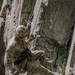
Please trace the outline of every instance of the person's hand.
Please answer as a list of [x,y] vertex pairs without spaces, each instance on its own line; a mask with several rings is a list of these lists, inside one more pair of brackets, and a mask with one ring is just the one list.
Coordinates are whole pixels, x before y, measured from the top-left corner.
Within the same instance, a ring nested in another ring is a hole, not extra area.
[[25,22],[29,25],[31,25],[32,22],[29,20],[27,21],[26,19]]
[[31,35],[30,41],[31,39],[31,41],[35,39],[37,37],[32,34]]

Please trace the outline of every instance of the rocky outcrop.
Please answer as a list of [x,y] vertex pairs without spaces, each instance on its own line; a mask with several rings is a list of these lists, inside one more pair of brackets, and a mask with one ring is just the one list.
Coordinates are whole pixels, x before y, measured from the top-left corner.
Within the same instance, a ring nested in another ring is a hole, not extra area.
[[[0,40],[1,42],[1,54],[2,52],[1,58],[2,56],[1,60],[3,61],[0,62],[4,61],[2,60],[3,57],[2,57],[4,53],[5,49],[5,47],[7,44],[10,38],[11,38],[15,31],[15,29],[19,24],[28,25],[28,22],[27,24],[26,20],[28,21],[32,21],[31,29],[29,29],[30,33],[29,31],[30,35],[31,33],[35,35],[37,35],[36,41],[35,39],[31,44],[31,49],[36,50],[36,49],[40,50],[44,50],[46,54],[46,55],[50,60],[54,60],[55,61],[54,68],[50,68],[50,66],[47,67],[54,71],[57,71],[57,68],[59,72],[60,70],[59,71],[58,67],[61,66],[62,70],[66,67],[65,66],[67,58],[66,54],[68,54],[68,48],[69,48],[72,36],[73,28],[75,17],[75,1],[73,0],[4,0],[1,11],[1,12],[0,16],[4,18],[3,25],[0,18],[1,27],[0,28],[4,30],[1,30],[1,34],[0,38],[3,40]],[[0,70],[4,75],[3,70],[5,69],[1,70]],[[1,66],[4,64],[2,62]],[[62,60],[63,59],[65,60]],[[63,66],[65,67],[62,67]]]
[[3,61],[4,57],[5,49],[5,44],[3,39],[4,27],[4,22],[2,18],[0,18],[0,74],[3,75],[4,75],[4,70],[5,72],[4,65],[4,59]]
[[[71,44],[69,42],[71,38],[73,29],[72,28],[74,24],[73,25],[75,18],[75,13],[74,15],[75,7],[74,0],[70,1],[72,0],[59,0],[61,1],[57,0],[49,0],[48,6],[46,6],[42,5],[44,10],[41,16],[41,19],[40,20],[42,21],[41,26],[39,33],[40,36],[41,34],[41,37],[37,39],[36,45],[36,49],[43,49],[46,53],[46,55],[48,58],[56,60],[56,56],[57,58],[56,65],[60,64],[60,65],[62,64],[58,62],[63,62],[59,60],[61,59],[60,56],[61,58],[60,54],[61,55],[63,56],[65,53],[67,53],[67,49],[69,48],[69,44]],[[57,54],[56,53],[57,49],[59,50]],[[66,50],[66,52],[65,52],[64,50]],[[64,49],[62,49],[63,47]],[[63,46],[60,46],[61,45]]]

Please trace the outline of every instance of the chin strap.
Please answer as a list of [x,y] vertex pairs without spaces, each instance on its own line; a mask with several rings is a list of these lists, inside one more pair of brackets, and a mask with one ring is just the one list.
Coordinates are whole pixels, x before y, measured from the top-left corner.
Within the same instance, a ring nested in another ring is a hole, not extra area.
[[18,39],[22,41],[26,40],[24,39],[26,38],[20,38],[17,33],[15,34]]
[[25,40],[25,38],[20,38],[16,32],[15,36],[21,41],[25,41],[26,45],[28,45],[29,41],[30,40]]

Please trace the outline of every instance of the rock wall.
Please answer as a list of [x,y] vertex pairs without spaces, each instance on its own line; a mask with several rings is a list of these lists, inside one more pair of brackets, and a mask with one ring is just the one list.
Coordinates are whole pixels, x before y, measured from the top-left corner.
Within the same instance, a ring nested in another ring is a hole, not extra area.
[[[37,34],[41,35],[41,37],[37,39],[36,46],[35,50],[36,49],[40,49],[39,50],[41,49],[45,51],[46,53],[46,55],[49,59],[54,60],[55,60],[54,68],[58,69],[57,68],[59,64],[60,66],[62,67],[60,68],[65,68],[61,66],[63,66],[67,65],[65,64],[67,59],[68,58],[66,58],[68,54],[68,50],[70,45],[72,35],[74,22],[75,18],[75,13],[74,15],[75,11],[75,4],[74,0],[70,1],[72,0],[66,0],[62,1],[62,0],[61,1],[57,0],[49,0],[48,6],[46,6],[42,5],[42,6],[44,10],[42,14],[40,20],[43,22],[39,24],[41,25],[41,27],[39,33]],[[63,56],[65,57],[62,57]]]
[[[39,33],[39,34],[43,35],[44,33],[44,36],[48,37],[46,38],[51,38],[56,40],[61,44],[66,46],[68,43],[68,42],[70,35],[72,29],[75,16],[74,12],[75,8],[75,6],[73,5],[75,5],[73,0],[72,1],[68,0],[69,1],[65,0],[64,1],[52,0],[54,1],[49,0],[49,5],[45,7],[46,6],[42,6],[44,7],[44,12],[42,13],[41,20],[42,20],[41,27]],[[40,38],[39,40],[41,40]]]
[[43,8],[44,10],[41,16],[41,19],[40,20],[42,21],[41,26],[39,33],[40,36],[41,34],[41,37],[37,39],[36,48],[37,49],[41,49],[45,50],[45,51],[47,55],[50,59],[55,59],[56,57],[56,53],[55,55],[56,51],[55,52],[56,48],[55,44],[54,46],[53,43],[54,42],[51,42],[56,40],[59,44],[64,45],[64,47],[68,48],[69,40],[70,39],[71,39],[72,32],[73,30],[72,28],[74,24],[73,23],[75,19],[75,13],[74,15],[75,11],[75,4],[74,0],[49,0],[48,6],[44,6],[43,4]]
[[[35,51],[37,48],[38,50],[44,50],[46,54],[46,55],[51,60],[57,61],[55,62],[55,65],[62,65],[62,61],[61,61],[62,56],[64,55],[64,52],[68,52],[69,44],[70,44],[70,41],[72,36],[72,32],[73,32],[73,24],[75,19],[75,1],[74,0],[48,0],[48,3],[46,1],[47,1],[47,0],[41,0],[45,2],[42,2],[41,6],[42,5],[41,8],[43,9],[43,12],[40,14],[40,19],[39,20],[40,21],[38,25],[40,25],[40,30],[37,32],[37,35],[40,35],[40,37],[37,38],[37,40],[36,40]],[[2,35],[1,35],[1,38],[2,39],[1,42],[2,44],[1,44],[1,52],[3,52],[3,54],[1,56],[3,56],[4,53],[4,50],[5,50],[5,46],[8,43],[9,40],[12,36],[14,34],[14,31],[15,29],[19,24],[24,24],[26,27],[27,24],[25,20],[29,21],[30,20],[30,21],[33,21],[33,18],[34,18],[34,13],[33,12],[34,12],[34,8],[36,4],[36,0],[13,0],[12,2],[11,0],[4,0],[4,4],[2,6],[1,14],[0,14],[4,19],[3,25],[1,24],[1,26],[4,26],[3,30],[4,29],[3,31],[5,32],[1,32]],[[0,73],[2,75],[2,73],[4,74],[3,70]],[[47,6],[45,4],[47,3],[48,5]],[[43,3],[46,2],[45,4]],[[7,7],[6,9],[5,7]],[[2,23],[1,21],[0,23]],[[60,63],[58,63],[60,61]],[[1,27],[0,28],[2,29]],[[38,11],[36,10],[36,11]],[[8,36],[8,35],[10,35]],[[67,53],[67,54],[69,54]],[[56,70],[56,68],[55,69]],[[54,69],[53,70],[54,71]],[[7,6],[6,6],[7,5]],[[3,36],[2,36],[3,35]],[[4,44],[5,43],[5,44]],[[65,50],[66,50],[66,51]],[[61,56],[62,55],[62,56]],[[54,66],[55,67],[55,66]]]
[[4,66],[4,59],[3,61],[4,57],[5,49],[5,44],[3,39],[4,27],[4,21],[1,17],[0,19],[0,74],[2,75],[6,74],[3,72],[5,71]]

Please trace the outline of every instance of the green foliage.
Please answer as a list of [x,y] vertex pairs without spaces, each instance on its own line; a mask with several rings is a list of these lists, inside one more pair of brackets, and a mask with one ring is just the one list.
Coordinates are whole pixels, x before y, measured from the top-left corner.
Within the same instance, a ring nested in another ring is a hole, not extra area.
[[56,46],[56,49],[58,56],[62,56],[62,60],[61,58],[62,62],[62,66],[61,64],[62,70],[62,75],[65,75],[65,70],[67,59],[68,54],[66,49],[64,45],[62,45],[59,43],[57,43],[59,42],[54,39],[51,39],[51,43],[55,48]]
[[0,0],[0,8],[1,8],[3,1],[4,0]]
[[55,39],[51,39],[51,44],[55,47],[56,47],[57,54],[61,56],[62,54],[62,56],[67,55],[67,51],[65,46],[60,44],[61,43],[58,43]]
[[63,62],[62,63],[62,67],[61,65],[62,69],[62,75],[65,75],[65,71],[66,65],[67,60],[65,58]]

